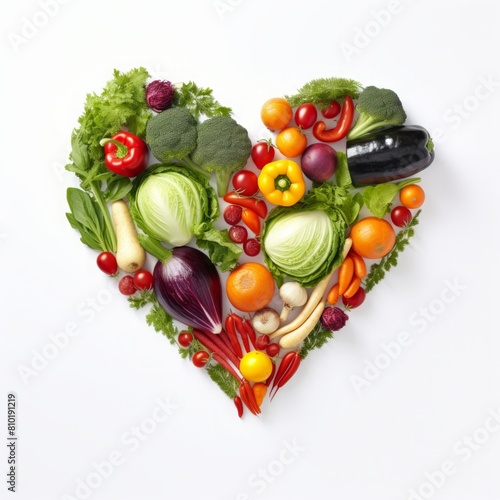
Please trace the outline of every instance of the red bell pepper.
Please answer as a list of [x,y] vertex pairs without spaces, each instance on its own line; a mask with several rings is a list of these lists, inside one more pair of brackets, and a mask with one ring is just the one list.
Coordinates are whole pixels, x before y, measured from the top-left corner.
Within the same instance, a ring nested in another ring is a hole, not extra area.
[[126,131],[122,131],[109,138],[101,139],[100,144],[104,147],[105,163],[108,169],[119,175],[127,177],[135,177],[147,168],[149,153],[146,143],[141,138]]

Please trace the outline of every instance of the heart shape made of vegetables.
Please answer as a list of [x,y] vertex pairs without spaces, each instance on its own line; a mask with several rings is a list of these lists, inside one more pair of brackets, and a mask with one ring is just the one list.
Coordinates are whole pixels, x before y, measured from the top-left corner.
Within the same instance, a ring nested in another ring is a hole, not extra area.
[[99,95],[90,93],[71,137],[71,156],[66,168],[78,177],[81,186],[67,188],[68,221],[83,243],[95,251],[98,268],[107,275],[119,278],[118,288],[133,309],[147,307],[146,322],[165,336],[181,355],[206,372],[233,402],[240,418],[246,410],[256,415],[297,372],[310,352],[321,347],[346,325],[352,312],[361,306],[369,293],[397,263],[398,254],[410,243],[426,196],[417,175],[433,163],[435,156],[433,140],[424,127],[406,123],[407,115],[396,92],[344,78],[321,78],[309,81],[294,94],[272,97],[260,106],[260,119],[269,132],[268,138],[252,138],[246,128],[234,120],[231,109],[218,103],[211,88],[199,87],[195,82],[179,83],[154,79],[142,66],[123,73],[117,70]]

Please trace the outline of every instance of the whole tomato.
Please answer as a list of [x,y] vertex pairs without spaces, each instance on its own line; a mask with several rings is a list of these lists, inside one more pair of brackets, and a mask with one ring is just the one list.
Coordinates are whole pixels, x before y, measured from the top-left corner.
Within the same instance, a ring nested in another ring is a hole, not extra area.
[[232,182],[233,186],[237,193],[244,196],[253,196],[257,193],[259,189],[258,184],[258,179],[257,175],[253,172],[249,170],[240,170],[233,175]]
[[275,156],[275,149],[270,139],[266,141],[259,141],[252,147],[251,154],[252,159],[258,169],[262,169],[266,164],[272,162]]
[[317,110],[313,103],[304,103],[299,106],[296,110],[295,115],[295,121],[297,125],[303,129],[307,129],[313,126],[317,119]]

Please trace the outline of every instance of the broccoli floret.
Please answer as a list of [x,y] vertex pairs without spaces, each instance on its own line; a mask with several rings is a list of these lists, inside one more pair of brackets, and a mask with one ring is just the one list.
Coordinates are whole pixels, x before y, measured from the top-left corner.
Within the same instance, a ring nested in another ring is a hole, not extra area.
[[149,146],[153,155],[157,160],[167,163],[174,159],[181,160],[191,153],[196,148],[197,132],[197,123],[192,114],[186,109],[182,107],[172,107],[161,112],[151,117],[147,123],[146,132],[146,142]]
[[215,172],[216,177],[218,196],[224,196],[227,192],[230,178],[232,174],[245,166],[250,155],[252,146],[247,130],[232,118],[228,116],[215,116],[204,121],[198,125],[198,134],[196,147],[190,156],[191,160],[202,169],[209,173]]
[[368,86],[361,92],[358,100],[356,106],[359,115],[355,124],[348,134],[346,139],[350,140],[359,138],[371,132],[384,127],[402,125],[406,120],[406,115],[401,102],[397,94],[393,91],[389,89],[381,89],[374,86]]

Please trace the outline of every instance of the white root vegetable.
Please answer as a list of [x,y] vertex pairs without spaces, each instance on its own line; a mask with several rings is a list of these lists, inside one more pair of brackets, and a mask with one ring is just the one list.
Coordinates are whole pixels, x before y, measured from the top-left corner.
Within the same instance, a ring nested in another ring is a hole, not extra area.
[[116,256],[118,267],[125,272],[132,273],[141,269],[144,265],[146,261],[146,252],[140,244],[136,228],[127,205],[124,200],[119,200],[112,203],[111,208],[112,217],[116,232],[117,240],[117,251]]
[[[325,278],[316,285],[300,313],[294,320],[275,331],[270,335],[270,339],[292,332],[301,326],[310,316],[322,299],[331,278],[337,268],[335,267]],[[343,252],[344,259],[351,247],[352,243],[351,239],[347,238],[344,245]]]
[[278,313],[273,308],[267,307],[256,312],[253,316],[251,321],[254,328],[258,333],[265,334],[269,334],[275,331],[279,328],[280,322],[280,317]]
[[287,349],[296,347],[305,339],[314,328],[317,323],[320,319],[326,305],[326,300],[322,299],[316,306],[305,322],[304,322],[295,330],[281,337],[279,343],[281,347]]
[[280,321],[285,322],[287,320],[290,312],[293,308],[303,306],[307,302],[308,298],[307,290],[300,284],[297,282],[291,281],[285,283],[280,287],[279,292],[280,296],[284,303],[280,316]]

